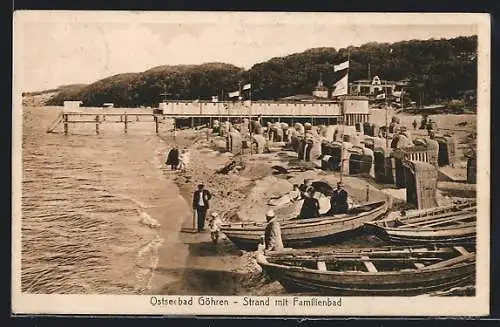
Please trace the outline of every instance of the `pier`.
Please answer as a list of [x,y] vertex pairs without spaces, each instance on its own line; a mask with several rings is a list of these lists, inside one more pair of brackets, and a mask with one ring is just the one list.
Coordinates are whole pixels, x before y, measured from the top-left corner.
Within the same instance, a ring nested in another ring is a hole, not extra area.
[[51,132],[61,123],[64,127],[64,134],[68,135],[71,124],[95,124],[96,135],[100,133],[100,125],[104,123],[119,123],[124,125],[124,133],[127,133],[130,122],[154,122],[155,133],[159,132],[159,124],[168,119],[174,121],[174,128],[205,126],[211,126],[213,121],[239,123],[246,119],[259,119],[262,124],[269,122],[284,122],[290,124],[307,122],[316,125],[333,125],[341,123],[353,125],[370,121],[370,113],[367,99],[363,97],[347,97],[340,101],[319,102],[264,101],[255,101],[251,103],[231,102],[183,101],[167,102],[161,103],[159,108],[148,109],[130,108],[113,108],[105,109],[97,107],[88,107],[66,108],[48,128],[46,132]]

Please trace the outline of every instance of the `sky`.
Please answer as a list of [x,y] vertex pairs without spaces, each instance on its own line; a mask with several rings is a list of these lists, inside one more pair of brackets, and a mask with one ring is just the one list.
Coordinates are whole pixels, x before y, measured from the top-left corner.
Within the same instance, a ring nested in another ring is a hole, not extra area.
[[316,47],[334,47],[338,49],[351,45],[356,46],[369,42],[393,42],[412,39],[449,38],[460,36],[477,35],[477,26],[473,24],[416,24],[412,25],[376,23],[372,24],[343,21],[339,23],[332,23],[332,19],[308,19],[298,20],[262,19],[255,21],[215,19],[210,20],[190,19],[181,20],[137,19],[133,16],[123,19],[70,19],[58,17],[54,19],[17,19],[20,29],[15,24],[14,42],[19,43],[13,59],[20,64],[22,73],[18,76],[23,91],[36,91],[74,83],[89,83],[114,74],[129,72],[140,72],[159,65],[196,64],[207,62],[224,62],[248,69],[255,64],[279,56],[283,56]]

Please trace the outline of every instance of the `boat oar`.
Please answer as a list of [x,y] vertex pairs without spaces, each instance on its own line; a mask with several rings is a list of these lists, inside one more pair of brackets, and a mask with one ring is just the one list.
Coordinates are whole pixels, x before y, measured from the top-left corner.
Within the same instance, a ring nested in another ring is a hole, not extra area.
[[425,267],[425,269],[430,269],[443,268],[448,266],[455,265],[462,262],[467,261],[474,259],[475,259],[475,254],[476,253],[473,252],[466,254],[447,260],[430,265]]

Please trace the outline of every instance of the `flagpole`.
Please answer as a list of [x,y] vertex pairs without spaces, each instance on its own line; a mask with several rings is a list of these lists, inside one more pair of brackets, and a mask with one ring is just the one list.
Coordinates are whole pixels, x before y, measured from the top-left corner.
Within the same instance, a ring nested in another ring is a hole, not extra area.
[[389,128],[388,123],[388,105],[386,91],[386,81],[384,81],[384,88],[385,102],[386,106],[385,109],[385,117],[386,131],[385,136],[386,150],[387,152],[389,147],[388,142],[388,132]]
[[[341,165],[340,182],[344,181],[343,180],[344,168],[344,142],[345,122],[345,118],[346,120],[345,113],[345,103],[346,97],[344,94],[342,102],[341,100],[342,120],[342,131],[341,138],[342,136],[341,145]],[[349,92],[348,77],[349,71],[350,51],[348,47],[348,58],[347,63],[348,61],[347,73],[346,78],[347,76],[347,95]]]
[[252,81],[250,77],[249,79],[250,83],[249,96],[250,105],[249,112],[249,118],[250,136],[250,156],[252,156],[253,135],[253,131],[252,130],[253,126],[252,121]]

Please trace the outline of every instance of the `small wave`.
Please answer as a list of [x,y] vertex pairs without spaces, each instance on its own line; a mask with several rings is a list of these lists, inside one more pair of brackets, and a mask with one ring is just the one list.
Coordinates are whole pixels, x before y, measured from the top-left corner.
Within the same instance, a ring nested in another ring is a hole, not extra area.
[[140,223],[149,227],[153,228],[157,228],[161,227],[161,223],[160,225],[157,220],[153,218],[145,212],[143,211],[138,210],[139,213],[141,218]]
[[138,251],[136,259],[136,265],[137,269],[136,274],[136,287],[135,291],[141,293],[150,289],[152,280],[154,276],[155,271],[159,261],[159,255],[158,251],[165,240],[158,235],[156,237]]

